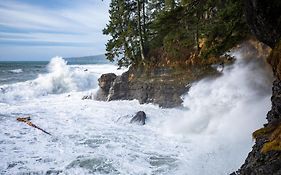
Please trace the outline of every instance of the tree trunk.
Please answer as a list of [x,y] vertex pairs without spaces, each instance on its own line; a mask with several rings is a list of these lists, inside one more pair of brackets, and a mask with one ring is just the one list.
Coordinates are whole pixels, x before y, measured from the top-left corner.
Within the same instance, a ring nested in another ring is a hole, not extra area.
[[145,57],[144,56],[144,47],[143,36],[142,31],[141,16],[141,7],[140,0],[137,0],[137,14],[138,20],[137,18],[138,22],[138,29],[140,41],[140,52],[142,61],[144,61]]
[[200,18],[199,13],[197,8],[196,13],[196,43],[197,51],[198,53],[200,49],[199,42],[199,22]]
[[148,41],[147,35],[146,20],[146,13],[145,6],[146,0],[143,0],[142,8],[143,24],[143,35],[144,41],[143,45],[144,49],[144,56],[148,55],[147,54],[147,39]]

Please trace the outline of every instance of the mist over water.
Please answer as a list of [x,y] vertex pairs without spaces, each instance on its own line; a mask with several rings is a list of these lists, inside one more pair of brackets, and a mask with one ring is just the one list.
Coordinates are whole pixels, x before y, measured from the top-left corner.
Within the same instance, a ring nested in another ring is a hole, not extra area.
[[[219,169],[229,165],[230,167],[234,165],[238,167],[242,164],[245,159],[250,147],[253,143],[250,138],[252,132],[266,122],[266,114],[271,105],[270,100],[272,80],[273,80],[271,70],[267,69],[265,61],[261,58],[245,58],[243,51],[236,51],[232,53],[236,60],[234,65],[226,67],[220,77],[216,78],[211,78],[200,81],[194,84],[187,95],[183,96],[184,100],[183,106],[188,109],[167,120],[164,125],[163,130],[166,134],[174,136],[180,135],[188,138],[193,146],[194,158],[191,154],[191,161],[185,164],[193,168],[197,165],[202,164],[197,170],[195,174],[215,174],[218,172],[214,168]],[[214,156],[212,161],[209,161],[206,155],[210,155]]]
[[[227,66],[219,77],[207,78],[194,84],[188,93],[183,96],[183,108],[162,109],[155,105],[149,104],[140,105],[137,101],[121,101],[101,102],[90,100],[81,100],[82,96],[97,90],[97,78],[103,73],[114,72],[120,75],[124,70],[117,71],[115,65],[67,65],[65,61],[57,57],[52,59],[47,68],[47,73],[39,75],[36,79],[24,82],[0,86],[5,91],[0,94],[0,157],[4,160],[0,162],[0,174],[35,173],[43,174],[49,172],[58,172],[62,174],[156,174],[224,175],[228,174],[238,169],[245,159],[253,144],[251,133],[265,123],[265,116],[270,107],[270,100],[272,76],[270,70],[266,69],[264,60],[259,58],[245,58],[243,50],[239,50],[232,53],[237,59],[233,65]],[[148,119],[145,126],[129,125],[130,117],[140,110],[146,111]],[[49,136],[22,123],[16,122],[16,117],[30,115],[33,123],[41,127],[53,135]]]

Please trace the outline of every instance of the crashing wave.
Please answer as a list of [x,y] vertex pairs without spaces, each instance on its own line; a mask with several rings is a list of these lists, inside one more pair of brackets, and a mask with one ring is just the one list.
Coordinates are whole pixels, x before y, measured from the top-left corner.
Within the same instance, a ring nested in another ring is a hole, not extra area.
[[[10,85],[4,85],[0,87],[0,102],[4,102],[16,100],[20,100],[33,98],[50,94],[59,94],[74,91],[82,91],[91,89],[97,87],[97,78],[94,74],[78,69],[72,68],[67,65],[67,62],[60,57],[54,57],[47,66],[48,74],[40,74],[35,80],[18,83]],[[19,68],[18,70],[14,70],[14,72],[19,72]]]

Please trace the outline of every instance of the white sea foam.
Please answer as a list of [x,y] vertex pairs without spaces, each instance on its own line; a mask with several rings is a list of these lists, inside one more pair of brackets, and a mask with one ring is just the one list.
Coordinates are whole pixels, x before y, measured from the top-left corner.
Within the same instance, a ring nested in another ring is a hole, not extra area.
[[21,73],[24,71],[21,69],[12,69],[14,70],[9,70],[9,72],[14,73],[18,73],[16,74]]
[[[199,175],[228,174],[240,167],[252,146],[251,132],[260,127],[265,120],[265,116],[270,106],[270,75],[263,68],[263,61],[238,59],[242,56],[237,54],[238,60],[233,66],[225,67],[223,75],[217,78],[203,80],[193,85],[188,94],[184,96],[184,104],[185,108],[163,109],[151,104],[141,105],[136,101],[120,101],[102,102],[90,100],[80,100],[85,92],[79,92],[79,90],[88,88],[87,81],[81,84],[77,83],[74,74],[84,74],[79,79],[95,74],[106,73],[109,69],[86,66],[66,66],[60,58],[53,59],[55,65],[51,64],[50,72],[33,81],[45,81],[51,84],[60,84],[54,87],[39,85],[50,91],[62,92],[69,91],[70,96],[63,94],[48,95],[41,98],[35,98],[14,104],[0,103],[0,119],[1,123],[0,132],[0,173],[12,174],[32,172],[40,174],[44,174],[49,170],[60,172],[64,174],[186,174]],[[140,110],[146,111],[148,119],[145,126],[131,125],[129,116]],[[50,132],[52,136],[45,135],[40,131],[21,123],[16,122],[16,117],[31,115],[32,122]],[[57,83],[57,79],[64,80]]]
[[[271,71],[267,70],[263,59],[243,59],[243,52],[233,52],[234,56],[237,58],[236,63],[232,66],[228,67],[224,70],[223,75],[215,79],[208,79],[195,83],[191,88],[188,94],[184,96],[184,105],[188,110],[180,113],[168,119],[163,126],[162,131],[169,135],[180,135],[189,138],[194,146],[193,150],[195,157],[191,155],[192,160],[183,167],[182,172],[188,167],[194,169],[195,173],[191,174],[218,174],[217,169],[223,169],[223,166],[231,168],[234,165],[238,166],[242,164],[252,143],[250,137],[252,132],[264,123],[266,114],[270,107],[270,96],[272,80],[272,76]],[[201,162],[206,162],[203,167],[196,166]]]
[[60,57],[53,57],[47,67],[49,72],[46,74],[41,74],[34,80],[18,83],[12,85],[8,85],[0,86],[1,90],[0,102],[13,102],[13,101],[30,99],[51,94],[57,94],[70,92],[77,91],[83,91],[97,88],[97,79],[102,73],[106,71],[111,72],[115,72],[118,74],[125,70],[117,70],[117,67],[113,65],[102,65],[80,66],[68,66],[65,60]]

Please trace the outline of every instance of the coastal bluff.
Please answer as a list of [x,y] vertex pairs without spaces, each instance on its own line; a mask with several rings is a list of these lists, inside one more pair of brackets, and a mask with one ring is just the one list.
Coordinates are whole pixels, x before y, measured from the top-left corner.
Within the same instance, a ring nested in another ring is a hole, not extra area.
[[103,101],[122,100],[138,100],[141,104],[148,103],[158,104],[160,107],[167,108],[177,107],[181,106],[183,101],[181,97],[183,94],[187,93],[190,87],[191,83],[207,76],[211,76],[218,75],[217,70],[210,66],[200,66],[196,67],[194,66],[190,67],[186,69],[166,67],[159,67],[148,71],[143,68],[131,68],[126,72],[119,76],[112,73],[104,74],[98,79],[99,85],[99,89],[95,96],[95,100]]

